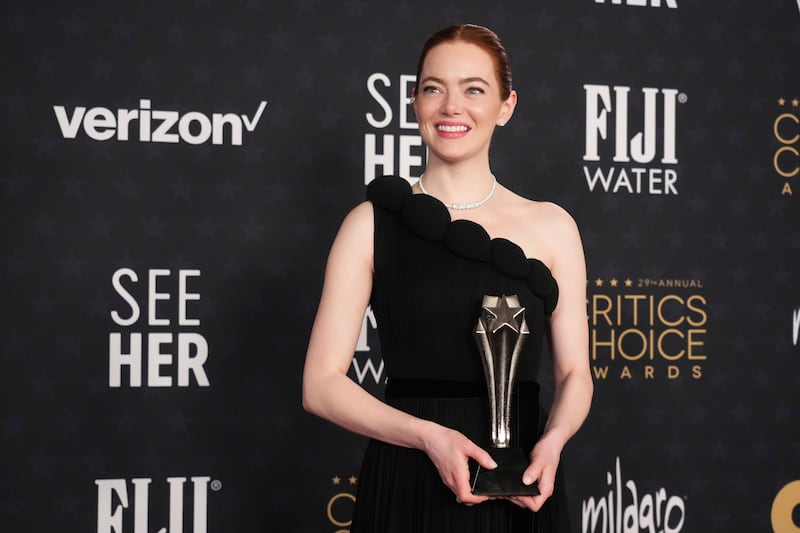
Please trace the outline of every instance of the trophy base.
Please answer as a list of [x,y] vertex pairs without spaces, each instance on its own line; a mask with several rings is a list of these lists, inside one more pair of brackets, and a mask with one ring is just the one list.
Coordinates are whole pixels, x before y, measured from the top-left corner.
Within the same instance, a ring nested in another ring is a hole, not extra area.
[[478,466],[472,481],[472,493],[476,495],[497,496],[534,496],[540,494],[537,483],[526,485],[522,483],[522,474],[529,465],[529,460],[525,452],[519,448],[489,448],[489,452],[499,466],[491,471]]

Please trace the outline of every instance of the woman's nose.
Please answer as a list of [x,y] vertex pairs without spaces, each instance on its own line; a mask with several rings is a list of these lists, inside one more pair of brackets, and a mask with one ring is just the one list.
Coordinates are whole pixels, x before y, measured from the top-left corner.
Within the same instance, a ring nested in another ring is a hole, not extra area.
[[448,115],[460,113],[462,105],[460,95],[454,92],[447,92],[444,96],[442,103],[442,111]]

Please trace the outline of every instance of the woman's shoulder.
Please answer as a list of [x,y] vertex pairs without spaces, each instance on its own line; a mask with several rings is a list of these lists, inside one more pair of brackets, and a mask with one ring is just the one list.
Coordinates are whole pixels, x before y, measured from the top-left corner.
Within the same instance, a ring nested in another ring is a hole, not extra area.
[[550,231],[556,230],[571,231],[576,227],[575,218],[564,208],[555,202],[543,200],[536,200],[524,197],[515,193],[510,193],[513,195],[510,200],[517,209],[527,221],[539,227],[545,227]]
[[572,215],[563,207],[551,201],[532,201],[535,205],[535,209],[540,219],[556,228],[571,229],[576,227],[576,222]]
[[373,223],[373,204],[369,200],[365,200],[353,207],[346,215],[342,223],[342,229],[359,230],[371,230]]

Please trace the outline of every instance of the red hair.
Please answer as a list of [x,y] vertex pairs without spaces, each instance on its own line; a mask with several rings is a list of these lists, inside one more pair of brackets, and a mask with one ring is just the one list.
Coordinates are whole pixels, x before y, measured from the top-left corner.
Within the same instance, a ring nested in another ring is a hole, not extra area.
[[494,64],[496,77],[500,87],[501,98],[505,100],[509,97],[512,89],[512,79],[509,56],[499,37],[492,31],[485,27],[471,24],[464,24],[460,25],[454,25],[440,30],[433,34],[424,44],[419,59],[417,71],[417,80],[419,81],[424,60],[431,49],[440,44],[452,42],[463,42],[475,45],[479,47],[490,55]]

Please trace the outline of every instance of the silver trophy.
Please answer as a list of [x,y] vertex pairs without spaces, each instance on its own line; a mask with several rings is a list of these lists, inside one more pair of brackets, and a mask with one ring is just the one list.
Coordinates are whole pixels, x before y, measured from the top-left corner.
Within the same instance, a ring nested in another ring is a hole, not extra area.
[[491,447],[488,451],[498,465],[494,470],[486,470],[478,466],[472,482],[473,494],[496,496],[527,495],[539,495],[537,484],[527,485],[522,483],[522,474],[529,465],[528,455],[520,448],[511,447],[511,405],[518,361],[522,346],[529,332],[525,317],[525,308],[521,307],[517,295],[497,296],[483,295],[482,310],[474,334],[483,365],[488,392]]

